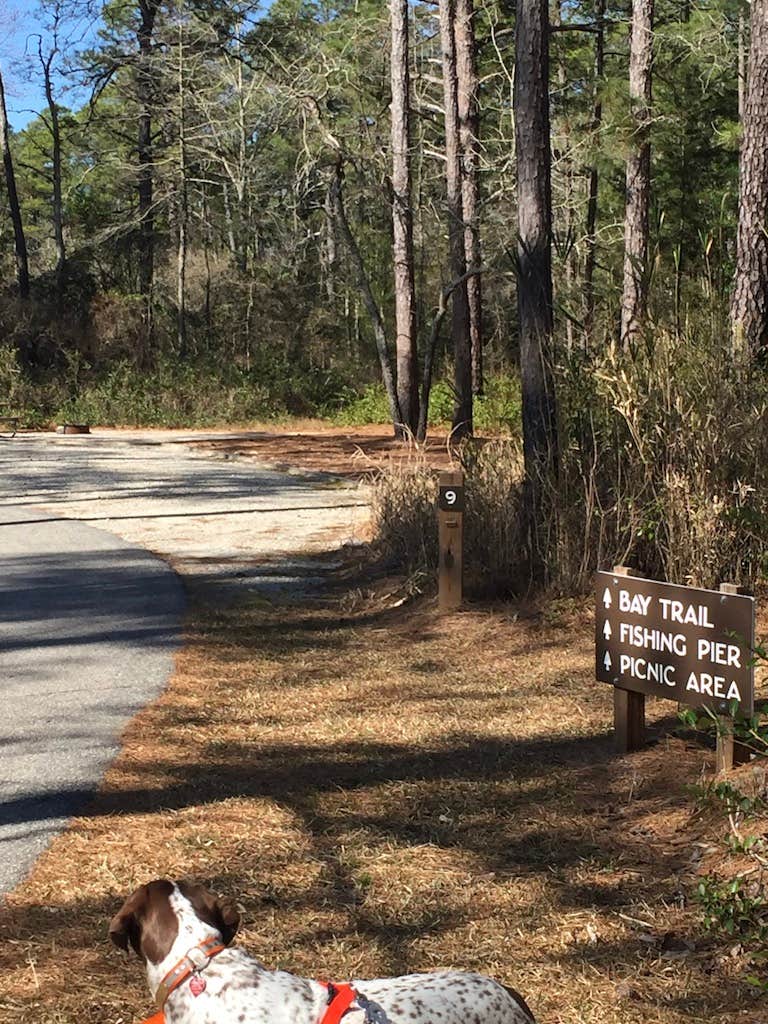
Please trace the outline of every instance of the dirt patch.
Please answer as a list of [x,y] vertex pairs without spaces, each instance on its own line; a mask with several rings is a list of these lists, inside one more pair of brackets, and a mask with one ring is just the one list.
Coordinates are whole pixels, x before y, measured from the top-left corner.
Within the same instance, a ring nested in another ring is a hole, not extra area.
[[[297,430],[276,428],[242,436],[209,439],[196,445],[199,450],[235,457],[251,458],[277,469],[301,468],[305,470],[328,472],[345,480],[367,479],[385,466],[414,459],[415,447],[394,439],[391,428],[376,425],[351,428],[322,427],[312,424]],[[432,433],[425,444],[419,447],[419,458],[437,469],[449,468],[451,464],[447,432]]]
[[20,1024],[115,1024],[141,1018],[150,1011],[140,964],[120,957],[106,941],[107,922],[129,889],[155,876],[193,876],[240,900],[246,922],[240,941],[266,964],[311,976],[349,978],[449,966],[486,971],[521,989],[542,1024],[678,1024],[765,1020],[740,976],[741,961],[701,935],[698,916],[688,899],[701,859],[701,844],[712,840],[683,789],[712,768],[712,752],[668,734],[674,723],[669,702],[648,702],[657,743],[636,755],[618,760],[611,751],[611,689],[593,682],[592,614],[576,603],[477,609],[439,620],[428,605],[402,605],[396,584],[376,592],[347,591],[324,603],[289,609],[259,603],[222,612],[197,609],[169,691],[135,720],[98,797],[40,861],[0,915],[5,968],[0,1018]]

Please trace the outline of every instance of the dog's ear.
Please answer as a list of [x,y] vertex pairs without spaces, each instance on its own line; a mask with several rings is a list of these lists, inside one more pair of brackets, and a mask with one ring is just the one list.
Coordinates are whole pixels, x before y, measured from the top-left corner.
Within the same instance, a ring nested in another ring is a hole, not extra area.
[[127,952],[129,941],[137,955],[141,955],[140,948],[141,928],[140,921],[147,902],[147,888],[145,884],[135,891],[125,902],[117,914],[113,917],[109,927],[109,936],[113,943],[123,950]]
[[224,943],[228,945],[235,936],[240,927],[241,919],[240,915],[235,905],[228,901],[224,901],[218,900],[218,909],[221,921],[221,925],[220,929]]
[[228,945],[232,940],[240,927],[240,915],[236,907],[230,901],[222,899],[208,890],[204,886],[181,880],[176,882],[177,886],[184,896],[189,900],[198,916],[218,930],[222,936],[223,942]]

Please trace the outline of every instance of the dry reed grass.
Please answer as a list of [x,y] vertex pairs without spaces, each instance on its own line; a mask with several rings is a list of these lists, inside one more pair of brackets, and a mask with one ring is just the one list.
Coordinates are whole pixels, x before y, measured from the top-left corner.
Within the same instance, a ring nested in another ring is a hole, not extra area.
[[[608,350],[588,362],[575,354],[554,368],[559,407],[559,465],[555,479],[544,481],[546,521],[538,524],[551,593],[570,594],[588,591],[595,569],[625,563],[654,578],[709,588],[727,580],[756,587],[765,578],[768,564],[768,392],[762,367],[747,377],[732,365],[720,338],[657,336],[637,353]],[[500,439],[483,444],[464,443],[453,455],[466,471],[467,500],[465,565],[488,592],[524,594],[531,583],[527,568],[529,539],[521,528],[522,462],[519,441]],[[376,528],[383,549],[401,566],[436,565],[436,550],[423,540],[431,529],[435,483],[427,461],[419,454],[382,472],[376,486]]]
[[[219,612],[197,609],[169,691],[133,722],[101,792],[44,856],[0,913],[3,969],[0,1021],[17,1024],[126,1024],[150,1012],[139,962],[122,958],[106,941],[107,922],[129,889],[155,876],[193,876],[240,900],[246,924],[240,940],[263,962],[313,976],[346,978],[449,966],[486,971],[521,988],[543,1024],[683,1024],[765,1020],[740,977],[741,959],[705,940],[681,960],[668,957],[668,935],[696,937],[697,920],[682,900],[698,869],[696,841],[707,840],[702,821],[692,816],[681,788],[712,765],[709,752],[671,737],[627,760],[611,755],[609,689],[592,682],[591,614],[574,603],[471,611],[439,620],[423,605],[387,609],[379,599],[345,597],[343,615],[337,603],[285,610],[262,605]],[[650,708],[657,727],[671,707],[661,703]]]

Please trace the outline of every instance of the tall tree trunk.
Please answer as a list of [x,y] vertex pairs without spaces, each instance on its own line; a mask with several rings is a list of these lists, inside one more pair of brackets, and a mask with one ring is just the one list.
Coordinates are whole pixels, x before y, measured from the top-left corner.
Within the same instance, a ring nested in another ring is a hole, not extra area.
[[222,181],[222,194],[227,240],[227,244],[231,255],[238,268],[242,271],[242,267],[235,234],[232,212],[232,206],[229,193],[229,187],[226,181]]
[[455,400],[452,425],[454,438],[458,440],[473,433],[472,360],[467,282],[465,277],[466,263],[465,256],[460,137],[458,111],[458,89],[454,32],[455,15],[455,0],[439,0],[439,11],[444,93],[446,169],[448,223],[451,279],[461,282],[452,293],[452,340],[453,344]]
[[63,230],[62,169],[62,154],[59,112],[53,93],[51,69],[55,57],[58,51],[55,45],[47,56],[43,55],[42,38],[39,39],[38,52],[43,74],[44,90],[50,118],[51,147],[52,197],[52,214],[54,241],[57,257],[55,272],[56,282],[57,300],[61,301],[63,289],[66,253]]
[[[462,197],[464,226],[465,261],[468,269],[480,268],[482,260],[479,221],[479,147],[480,125],[479,85],[474,19],[474,0],[456,0],[455,24],[454,29],[457,68],[458,106],[462,160]],[[473,391],[475,395],[483,395],[483,369],[482,275],[476,274],[467,279],[467,289],[470,329]]]
[[651,154],[650,127],[651,121],[653,33],[654,0],[633,0],[630,45],[629,90],[633,135],[626,168],[626,187],[624,269],[620,340],[623,346],[634,344],[643,326],[647,308],[650,189]]
[[[154,175],[153,158],[152,117],[156,101],[155,64],[153,50],[153,35],[159,0],[139,0],[140,20],[137,35],[139,49],[136,72],[136,90],[139,109],[139,117],[137,143],[138,162],[137,183],[139,224],[138,229],[138,291],[145,301],[145,347],[150,344],[152,333],[152,290],[154,278],[155,235],[154,224],[153,195]],[[145,359],[148,354],[146,347],[140,358]]]
[[768,347],[768,149],[765,144],[768,137],[768,0],[752,0],[751,19],[751,39],[743,120],[743,134],[740,159],[739,215],[737,238],[736,267],[731,309],[734,354],[738,359],[747,360]]
[[604,83],[605,0],[595,0],[595,21],[596,27],[595,44],[592,133],[592,144],[594,151],[593,162],[589,171],[588,184],[588,199],[586,225],[586,250],[584,276],[584,319],[585,349],[589,348],[594,328],[595,305],[594,276],[596,265],[597,240],[596,235],[599,188],[599,172],[597,164],[597,151],[600,144],[600,133],[602,125],[602,91]]
[[739,121],[743,120],[747,79],[746,40],[746,21],[743,10],[739,10],[738,18],[737,41],[738,94],[738,109]]
[[180,355],[185,355],[187,347],[186,284],[188,237],[189,203],[187,179],[186,124],[184,65],[184,42],[181,20],[178,27],[178,64],[177,87],[179,145],[178,162],[179,180],[177,194],[178,242],[177,253],[177,348]]
[[336,232],[332,201],[332,183],[329,183],[324,204],[325,226],[325,242],[321,250],[324,263],[323,267],[325,278],[326,294],[329,302],[334,302],[336,295],[334,280],[337,259],[336,244]]
[[373,329],[383,382],[387,394],[394,431],[397,436],[402,421],[394,378],[391,366],[384,324],[381,312],[376,302],[359,248],[349,225],[343,200],[343,167],[338,160],[331,186],[331,204],[338,229],[348,251],[359,290],[370,317]]
[[552,229],[549,94],[549,28],[547,0],[518,0],[517,11],[514,105],[518,207],[517,283],[522,395],[523,441],[526,480],[523,516],[529,546],[531,579],[543,583],[547,573],[546,532],[550,525],[551,495],[557,472],[557,426],[551,350],[553,329],[551,246]]
[[390,0],[391,32],[391,80],[392,192],[395,304],[397,393],[401,419],[400,432],[415,435],[418,428],[419,407],[412,206],[410,156],[410,97],[408,0]]
[[29,298],[30,290],[27,249],[16,183],[11,148],[3,79],[0,70],[0,149],[2,153],[7,199],[14,235],[14,241],[18,288],[20,297],[25,300]]
[[[574,191],[574,161],[572,156],[573,146],[570,118],[567,108],[568,72],[565,49],[561,47],[557,64],[557,90],[564,108],[561,115],[558,145],[559,152],[557,160],[558,175],[563,191],[562,214],[562,231],[556,226],[555,231],[561,237],[562,269],[560,279],[565,285],[559,289],[563,299],[560,304],[571,308],[575,291],[576,266]],[[572,354],[574,347],[574,324],[572,315],[565,315],[564,324],[567,354]],[[563,28],[563,14],[567,9],[567,0],[557,0],[553,10],[552,26]]]

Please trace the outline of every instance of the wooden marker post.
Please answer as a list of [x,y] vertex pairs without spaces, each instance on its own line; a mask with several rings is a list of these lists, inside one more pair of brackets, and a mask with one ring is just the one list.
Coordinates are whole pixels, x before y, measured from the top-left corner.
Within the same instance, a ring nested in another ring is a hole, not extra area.
[[[748,763],[750,759],[750,752],[749,748],[735,739],[733,733],[733,723],[730,717],[718,715],[718,733],[716,741],[716,772],[726,771],[738,765]],[[724,583],[719,586],[720,593],[733,596],[738,595],[750,596],[751,592],[746,588],[734,584]]]
[[465,504],[464,475],[459,471],[443,471],[439,476],[438,509],[439,557],[438,580],[438,611],[442,613],[454,611],[460,607],[462,602],[463,576],[463,517]]
[[[614,738],[617,751],[623,754],[641,749],[645,741],[645,694],[614,687]],[[621,577],[640,576],[625,566],[614,566],[613,574]]]

